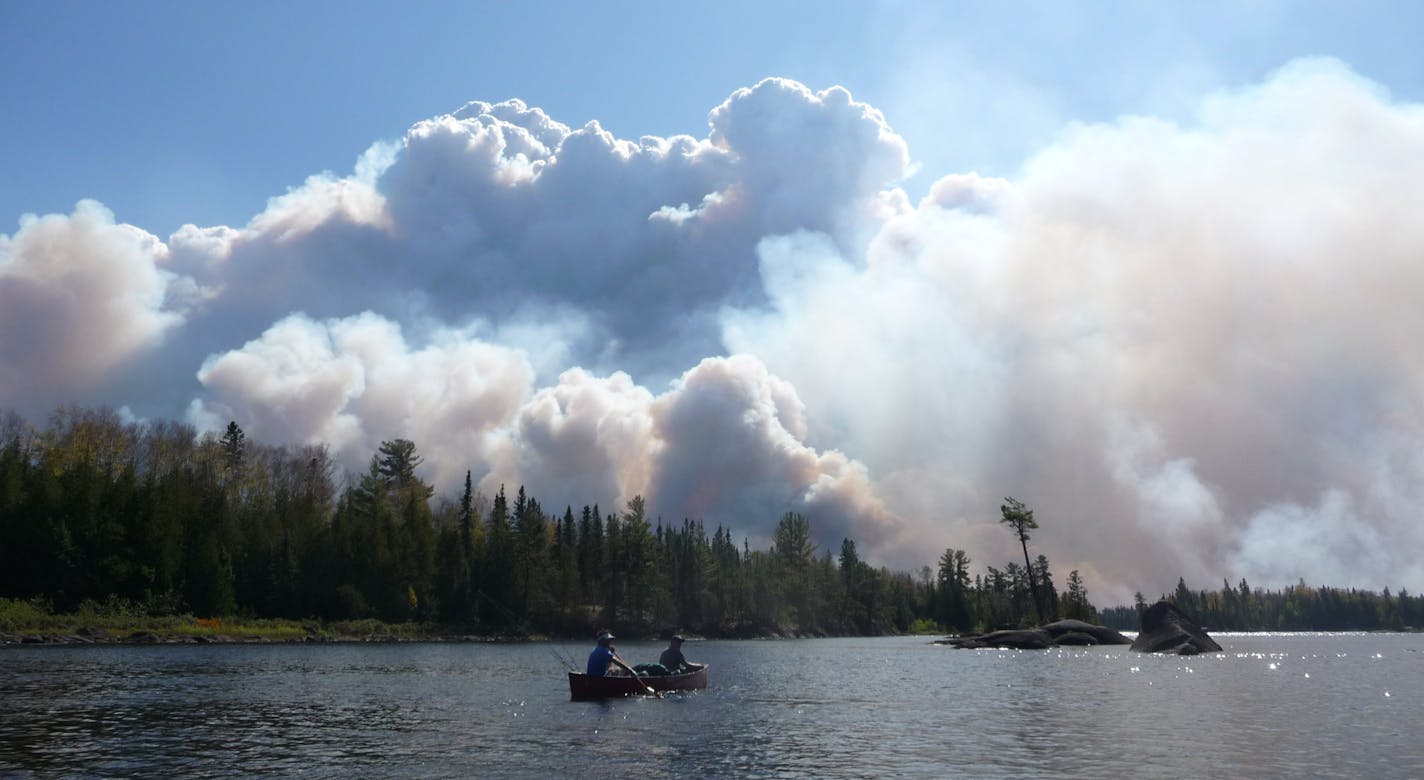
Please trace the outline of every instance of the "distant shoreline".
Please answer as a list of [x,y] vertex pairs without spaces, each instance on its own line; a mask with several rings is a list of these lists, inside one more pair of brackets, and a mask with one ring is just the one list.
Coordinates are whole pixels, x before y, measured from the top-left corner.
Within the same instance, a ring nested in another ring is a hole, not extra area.
[[73,634],[0,634],[0,648],[19,647],[126,646],[179,645],[330,645],[347,644],[492,643],[539,641],[557,641],[549,638],[492,637],[469,635],[392,636],[388,635],[308,635],[301,637],[273,637],[255,636],[233,637],[220,634],[169,634],[163,635],[140,631],[129,634],[114,636],[96,636],[77,633]]
[[[549,636],[482,635],[426,631],[423,627],[397,626],[396,630],[365,633],[345,633],[325,629],[294,635],[264,635],[259,633],[183,632],[148,630],[142,627],[120,632],[83,626],[73,631],[36,631],[0,632],[0,649],[27,647],[144,646],[251,645],[360,645],[383,644],[485,644],[555,642],[580,642],[584,638]],[[1424,629],[1410,627],[1398,630],[1355,630],[1287,631],[1267,629],[1228,631],[1223,634],[1259,633],[1284,634],[1338,633],[1423,634]],[[768,640],[807,638],[769,634],[752,636],[705,637],[711,639]],[[630,637],[627,641],[660,641],[659,637]],[[951,636],[937,633],[922,635],[928,638]],[[935,639],[935,643],[943,643],[945,639]]]
[[[0,647],[77,646],[112,646],[240,644],[276,645],[457,643],[592,642],[593,632],[585,636],[542,634],[483,634],[460,631],[459,627],[420,623],[391,624],[372,619],[336,621],[273,619],[212,619],[183,616],[149,617],[128,615],[46,614],[36,620],[0,623]],[[697,638],[736,639],[782,639],[823,637],[829,634],[803,635],[773,631],[732,630]],[[626,641],[663,641],[672,631],[642,634],[623,631],[619,635]],[[940,631],[923,636],[943,636]]]
[[427,623],[388,623],[373,619],[327,621],[311,618],[302,620],[255,618],[196,618],[189,615],[153,616],[138,614],[80,612],[66,614],[12,610],[11,614],[0,616],[0,647],[31,646],[258,644],[332,644],[430,642],[492,642],[521,640],[525,637],[498,634],[484,635],[462,630],[458,627]]

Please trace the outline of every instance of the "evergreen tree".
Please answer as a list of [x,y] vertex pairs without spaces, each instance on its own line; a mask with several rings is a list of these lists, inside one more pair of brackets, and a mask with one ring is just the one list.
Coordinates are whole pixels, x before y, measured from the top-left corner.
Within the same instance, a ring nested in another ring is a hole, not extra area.
[[[1025,564],[1025,571],[1031,573],[1033,569],[1027,549],[1027,542],[1030,537],[1029,531],[1038,529],[1038,525],[1034,519],[1033,511],[1010,496],[1001,507],[1001,523],[1011,529],[1022,545]],[[1029,583],[1032,593],[1036,616],[1039,622],[1043,621],[1043,609],[1036,581],[1030,576]]]
[[453,527],[442,528],[437,552],[442,614],[448,622],[469,626],[477,622],[476,584],[480,543],[482,536],[479,516],[474,507],[474,495],[471,472],[467,470],[462,494],[456,507]]
[[843,538],[839,560],[839,572],[843,588],[840,631],[847,633],[867,633],[869,625],[869,615],[867,607],[862,599],[861,585],[865,578],[864,570],[865,566],[860,559],[855,542],[849,538]]
[[968,593],[971,586],[968,568],[970,559],[965,551],[952,548],[947,548],[940,558],[936,582],[938,597],[936,620],[949,629],[959,631],[969,630],[974,624]]
[[1173,601],[1180,609],[1188,614],[1192,614],[1195,610],[1195,600],[1191,591],[1187,587],[1183,578],[1179,578],[1178,583],[1173,595]]
[[1047,557],[1040,553],[1035,560],[1032,575],[1037,584],[1039,594],[1042,600],[1044,617],[1049,620],[1057,620],[1059,613],[1059,596],[1050,571]]
[[513,580],[515,548],[504,487],[502,484],[492,503],[488,521],[487,538],[487,553],[480,592],[487,603],[490,624],[512,629],[520,620],[511,607],[514,595]]
[[379,456],[372,456],[367,470],[350,494],[350,541],[346,559],[350,585],[361,597],[351,601],[351,607],[370,608],[384,620],[404,620],[411,612],[406,586],[401,575],[400,544],[391,503],[388,477],[383,473]]
[[464,482],[464,489],[459,504],[458,522],[461,544],[467,556],[472,552],[476,533],[476,520],[473,507],[472,473],[467,469]]
[[626,588],[626,549],[624,537],[618,517],[612,513],[605,518],[602,570],[604,589],[603,608],[600,623],[606,626],[618,626]]
[[644,626],[649,616],[649,608],[653,602],[652,590],[656,581],[656,569],[655,543],[646,516],[645,502],[641,496],[634,496],[628,502],[619,526],[621,531],[626,591],[631,620],[636,627]]
[[518,489],[514,505],[515,539],[515,566],[516,606],[521,620],[537,617],[548,609],[548,591],[545,577],[548,565],[548,544],[547,521],[537,500],[528,497],[523,486]]
[[228,506],[225,495],[217,484],[201,481],[191,472],[181,472],[172,476],[176,499],[188,504],[185,521],[188,530],[184,564],[185,596],[188,605],[195,614],[206,616],[223,616],[233,614],[235,607],[233,564],[230,547],[225,543]]
[[566,505],[566,510],[561,520],[556,534],[553,559],[554,577],[554,598],[558,608],[557,623],[561,630],[571,633],[579,628],[576,608],[580,601],[580,580],[577,524],[575,520],[571,505]]
[[741,561],[741,556],[731,538],[730,531],[719,525],[714,533],[710,546],[710,613],[705,617],[708,624],[728,631],[745,618],[744,609]]
[[246,438],[245,434],[235,421],[230,421],[221,439],[225,470],[228,481],[234,484],[238,484],[242,481],[246,452]]
[[416,469],[423,464],[423,457],[417,454],[415,443],[405,438],[381,442],[378,451],[380,473],[390,487],[397,489],[412,489],[424,491],[422,498],[429,498],[433,493],[433,488],[424,484],[415,475]]
[[1067,582],[1066,606],[1063,617],[1091,622],[1096,620],[1092,607],[1088,599],[1088,592],[1077,569],[1070,571]]
[[[804,516],[796,513],[786,513],[779,522],[774,534],[772,558],[774,564],[777,589],[783,597],[779,602],[789,607],[791,620],[798,631],[809,632],[817,630],[814,613],[810,575],[815,548],[810,539],[810,523]],[[773,615],[774,618],[781,619],[783,615]]]

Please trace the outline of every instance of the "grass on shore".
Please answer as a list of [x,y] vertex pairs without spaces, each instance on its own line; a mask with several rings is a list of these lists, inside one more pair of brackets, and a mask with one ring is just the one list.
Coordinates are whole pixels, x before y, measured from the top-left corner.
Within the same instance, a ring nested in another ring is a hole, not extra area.
[[197,637],[220,638],[235,641],[304,641],[309,637],[331,641],[374,638],[404,640],[432,639],[449,633],[438,626],[418,623],[386,623],[372,619],[335,621],[250,618],[235,616],[216,618],[201,618],[186,614],[152,615],[139,606],[121,599],[99,604],[86,600],[74,613],[55,613],[43,601],[0,598],[0,633],[19,635],[72,635],[82,633],[115,639],[141,633],[152,633],[160,638]]

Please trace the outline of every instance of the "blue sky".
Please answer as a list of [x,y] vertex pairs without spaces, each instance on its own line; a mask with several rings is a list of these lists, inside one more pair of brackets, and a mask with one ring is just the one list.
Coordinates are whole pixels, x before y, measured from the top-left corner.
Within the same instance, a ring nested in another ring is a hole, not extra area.
[[1256,81],[1296,56],[1334,55],[1402,98],[1418,99],[1424,89],[1424,57],[1418,56],[1416,34],[1424,25],[1424,8],[1417,3],[1343,2],[1062,3],[1034,2],[721,2],[691,6],[626,3],[320,2],[4,2],[0,2],[0,151],[0,218],[10,231],[21,213],[67,212],[80,198],[97,198],[123,219],[165,236],[181,224],[240,224],[264,208],[266,200],[322,170],[346,173],[372,141],[397,138],[415,120],[453,110],[469,100],[521,99],[574,126],[594,118],[620,137],[706,133],[706,113],[733,90],[768,76],[788,76],[819,90],[837,83],[884,112],[922,166],[908,189],[922,191],[934,177],[951,172],[1008,173],[1066,122],[1104,120],[1130,113],[1180,114],[1204,91]]
[[640,494],[654,516],[726,525],[760,543],[784,511],[804,512],[828,550],[851,536],[870,560],[907,568],[931,563],[950,545],[994,566],[1017,553],[995,520],[1005,495],[1036,508],[1039,544],[1061,575],[1077,568],[1104,603],[1218,581],[1424,589],[1424,450],[1423,308],[1424,59],[1416,51],[1424,4],[1368,2],[761,2],[668,7],[624,3],[0,2],[0,407],[41,423],[58,403],[108,407],[137,424],[164,418],[213,432],[236,420],[253,441],[279,446],[325,443],[342,466],[359,471],[383,439],[413,439],[438,490],[523,484],[546,506],[619,505]]

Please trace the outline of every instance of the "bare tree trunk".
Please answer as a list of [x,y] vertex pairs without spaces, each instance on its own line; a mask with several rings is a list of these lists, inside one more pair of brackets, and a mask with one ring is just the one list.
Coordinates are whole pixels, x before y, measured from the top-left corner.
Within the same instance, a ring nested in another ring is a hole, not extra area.
[[1035,612],[1039,624],[1043,624],[1043,617],[1038,585],[1037,580],[1037,575],[1029,557],[1026,546],[1027,536],[1021,534],[1020,537],[1026,564],[1026,572],[1034,602]]

